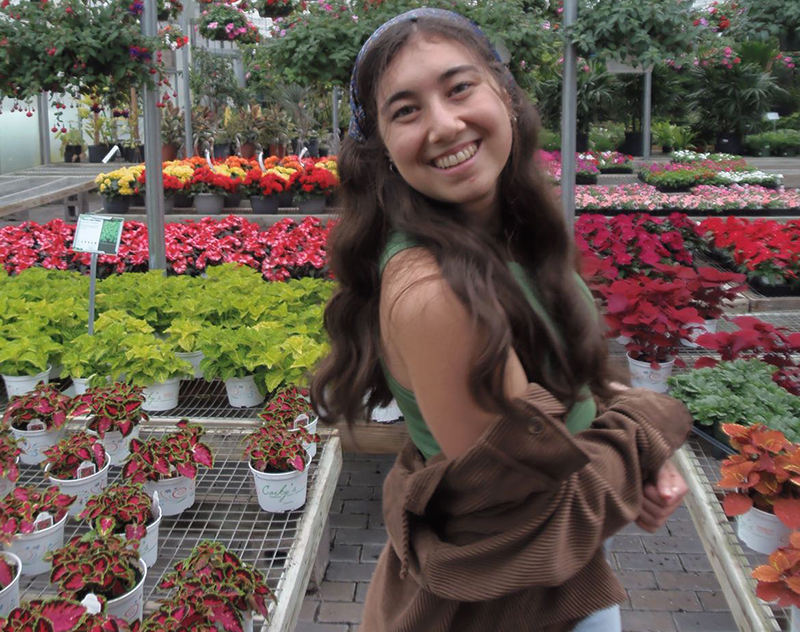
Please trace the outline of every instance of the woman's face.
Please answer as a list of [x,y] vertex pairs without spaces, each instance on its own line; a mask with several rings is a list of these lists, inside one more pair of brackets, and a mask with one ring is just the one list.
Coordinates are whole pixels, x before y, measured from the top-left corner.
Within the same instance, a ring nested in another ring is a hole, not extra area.
[[503,99],[504,95],[482,62],[465,47],[455,41],[414,34],[392,62],[380,80],[376,93],[379,131],[390,156],[400,174],[410,186],[432,199],[460,205],[468,212],[490,219],[496,208],[498,178],[508,159],[512,144],[512,129],[509,110]]

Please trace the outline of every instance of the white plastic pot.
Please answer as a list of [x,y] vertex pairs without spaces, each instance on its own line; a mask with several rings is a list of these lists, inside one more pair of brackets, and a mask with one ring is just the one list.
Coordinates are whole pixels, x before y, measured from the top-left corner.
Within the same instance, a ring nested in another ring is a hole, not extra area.
[[120,466],[129,454],[129,446],[132,439],[139,437],[139,426],[137,425],[127,437],[123,437],[121,432],[117,431],[110,432],[106,432],[105,437],[100,438],[98,433],[88,428],[86,430],[87,433],[97,437],[103,446],[112,466]]
[[668,362],[660,363],[660,369],[653,369],[650,363],[634,360],[628,355],[628,361],[631,374],[631,384],[633,388],[645,388],[660,393],[664,393],[668,390],[667,379],[672,374],[674,363],[674,359]]
[[89,382],[91,378],[79,378],[73,377],[72,380],[76,396],[84,394],[88,390],[89,386]]
[[145,581],[147,573],[147,565],[140,558],[139,563],[141,575],[140,581],[127,593],[115,599],[110,600],[106,603],[105,612],[107,615],[114,616],[129,623],[142,619],[144,602],[143,594]]
[[243,378],[230,378],[225,381],[225,385],[229,403],[233,407],[252,407],[260,405],[266,399],[259,391],[254,380],[254,376],[250,375]]
[[306,500],[308,472],[308,462],[302,473],[294,470],[288,472],[272,473],[267,473],[256,470],[249,464],[250,469],[254,479],[259,505],[265,512],[280,513],[291,511],[302,507]]
[[[4,477],[0,477],[0,499],[4,498],[8,494],[13,491],[16,487],[16,483],[9,480],[7,476],[2,476]],[[19,464],[20,460],[19,456],[16,457],[16,463]],[[0,619],[2,616],[0,614]]]
[[22,451],[20,455],[21,464],[34,465],[41,463],[45,459],[44,450],[54,446],[65,436],[66,428],[54,429],[47,430],[47,429],[28,431],[19,430],[11,426],[12,435],[18,440],[18,446]]
[[695,342],[698,337],[706,333],[716,333],[718,322],[716,318],[711,320],[705,320],[703,324],[695,324],[691,334],[689,340],[684,339],[680,340],[682,345],[688,348],[697,348],[700,346]]
[[[61,479],[51,476],[49,477],[53,484],[59,487],[60,491],[64,494],[75,496],[76,500],[68,509],[68,516],[76,516],[85,508],[86,502],[90,497],[99,493],[107,486],[108,480],[108,474],[110,466],[110,459],[106,458],[105,465],[100,470],[89,476],[78,479]],[[50,468],[49,463],[45,468],[46,474]]]
[[181,476],[171,478],[157,481],[147,481],[144,485],[145,491],[152,497],[154,492],[157,490],[163,516],[171,516],[178,515],[193,505],[195,501],[196,480]]
[[151,567],[156,563],[158,555],[158,551],[159,529],[163,514],[160,504],[157,518],[151,524],[146,527],[146,533],[139,543],[139,552],[140,556],[147,566]]
[[28,534],[17,534],[9,545],[4,545],[4,550],[13,553],[22,561],[22,575],[27,576],[33,576],[48,572],[51,568],[51,562],[44,559],[46,553],[62,547],[64,543],[64,528],[69,514],[65,514],[60,521],[45,529]]
[[795,606],[791,606],[790,632],[800,632],[800,610]]
[[63,364],[59,364],[55,365],[52,365],[49,374],[49,379],[54,380],[61,378],[62,373],[64,369]]
[[34,390],[37,384],[41,382],[48,385],[50,378],[50,372],[52,367],[48,365],[46,370],[35,375],[21,376],[2,375],[5,384],[8,397],[23,395]]
[[773,514],[754,508],[737,518],[737,534],[740,540],[751,549],[757,552],[768,555],[780,547],[788,545],[791,530],[785,525]]
[[163,383],[155,383],[145,387],[143,392],[145,399],[142,408],[147,411],[164,411],[177,408],[180,384],[180,378],[173,378]]
[[[190,363],[194,369],[194,378],[203,378],[203,373],[200,367],[200,363],[204,357],[203,351],[196,351],[194,352],[176,352],[177,357]],[[182,378],[188,380],[189,378]]]
[[372,413],[372,421],[380,423],[392,423],[398,421],[404,415],[397,404],[396,400],[393,399],[387,406],[379,406],[374,409]]
[[9,614],[14,608],[18,607],[20,602],[19,589],[19,582],[21,577],[22,563],[18,557],[12,553],[5,551],[0,554],[5,557],[7,562],[15,566],[16,570],[15,576],[10,584],[0,591],[0,618],[7,618]]
[[244,612],[242,615],[242,624],[243,632],[253,632],[253,614],[250,612]]
[[[317,454],[317,443],[313,442],[303,442],[303,447],[308,455],[309,461]],[[318,421],[318,417],[314,417],[313,421],[307,423],[306,425],[302,426],[308,432],[312,435],[316,434]],[[296,431],[297,428],[293,428],[288,431],[291,432]]]

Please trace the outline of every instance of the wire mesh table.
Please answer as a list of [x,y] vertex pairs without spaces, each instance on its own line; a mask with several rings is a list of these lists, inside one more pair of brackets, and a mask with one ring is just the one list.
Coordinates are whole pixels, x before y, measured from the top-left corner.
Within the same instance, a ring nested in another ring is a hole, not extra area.
[[[266,622],[256,617],[254,629],[264,632],[291,632],[295,627],[316,556],[320,546],[342,462],[340,442],[336,432],[322,432],[318,451],[310,466],[308,496],[304,508],[283,514],[268,513],[259,508],[247,461],[242,460],[242,439],[251,430],[234,423],[227,426],[208,426],[203,440],[210,446],[216,459],[212,469],[199,468],[195,504],[178,516],[164,517],[160,525],[158,558],[156,564],[148,570],[144,588],[145,613],[154,610],[158,599],[166,598],[167,594],[156,589],[162,577],[174,564],[188,556],[195,545],[203,540],[214,540],[224,544],[244,561],[257,567],[265,576],[270,587],[276,593],[276,602],[270,606],[270,618]],[[55,594],[47,573],[31,578],[23,578],[20,586],[21,598],[25,600]],[[39,467],[22,465],[19,485],[30,484],[40,487],[48,486]],[[163,434],[175,428],[173,424],[149,423],[142,426],[141,438]],[[89,531],[88,525],[69,519],[65,539]],[[121,481],[121,468],[113,467],[109,476],[109,484]]]

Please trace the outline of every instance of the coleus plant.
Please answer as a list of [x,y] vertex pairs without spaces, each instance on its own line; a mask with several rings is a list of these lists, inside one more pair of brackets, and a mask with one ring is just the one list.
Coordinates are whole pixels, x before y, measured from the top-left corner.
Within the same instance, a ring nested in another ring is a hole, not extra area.
[[0,590],[3,590],[11,584],[16,576],[18,570],[15,564],[11,562],[4,556],[0,555]]
[[68,509],[75,501],[76,497],[71,495],[62,494],[57,486],[52,486],[43,491],[31,486],[24,486],[16,488],[4,498],[0,500],[0,543],[9,544],[17,534],[29,534],[35,531],[34,522],[40,513],[47,512],[53,517],[53,524],[57,524],[66,516]]
[[[165,574],[159,586],[161,590],[177,589],[173,599],[180,602],[191,596],[202,598],[208,596],[219,597],[231,604],[240,612],[257,612],[266,619],[268,615],[268,600],[275,600],[263,574],[251,565],[243,563],[239,557],[227,549],[222,543],[206,540],[199,543],[189,556],[175,565],[175,571]],[[240,632],[235,625],[228,626],[222,625],[227,632]]]
[[281,472],[294,470],[302,472],[306,466],[307,455],[303,443],[311,443],[320,441],[318,435],[312,435],[303,428],[292,430],[280,425],[264,425],[245,437],[243,441],[245,445],[244,456],[248,459],[255,470],[263,472]]
[[278,424],[292,429],[297,417],[304,414],[310,416],[311,410],[309,390],[295,385],[279,388],[258,416],[268,424]]
[[10,426],[18,430],[26,431],[31,422],[40,421],[45,425],[47,430],[60,428],[66,423],[70,408],[70,398],[60,392],[56,385],[38,383],[33,391],[20,396],[13,397],[7,408],[3,417],[3,423],[6,428]]
[[127,623],[117,617],[101,614],[91,614],[81,603],[63,598],[55,598],[44,600],[32,600],[25,603],[11,611],[0,629],[4,632],[129,632],[130,628]]
[[49,580],[57,586],[60,596],[79,600],[91,593],[109,600],[117,598],[132,590],[141,578],[141,571],[139,565],[138,541],[130,541],[116,535],[108,534],[103,535],[91,531],[81,536],[75,536],[68,541],[66,545],[48,554],[53,562]]
[[744,426],[736,424],[723,424],[722,429],[730,438],[731,446],[740,453],[729,457],[721,464],[721,475],[718,485],[723,490],[737,490],[726,493],[723,503],[724,512],[731,517],[747,513],[752,507],[773,514],[790,529],[800,529],[800,446],[793,444],[778,430],[772,430],[763,425]]
[[134,483],[142,483],[146,481],[156,481],[181,476],[193,479],[197,476],[198,466],[213,467],[213,455],[209,446],[199,441],[205,430],[197,424],[190,424],[187,419],[182,419],[177,425],[179,429],[160,438],[152,437],[144,441],[132,439],[130,445],[130,452],[123,467],[123,478]]
[[149,420],[147,414],[141,409],[144,402],[143,387],[119,382],[108,386],[89,388],[84,394],[76,396],[72,401],[72,408],[71,415],[76,416],[89,416],[88,429],[96,433],[103,439],[108,432],[120,432],[124,438],[128,436],[139,423]]
[[60,441],[55,445],[44,450],[45,458],[42,463],[42,467],[47,467],[45,475],[61,480],[73,480],[78,478],[78,471],[81,464],[85,462],[94,463],[97,472],[103,469],[108,461],[108,457],[104,448],[97,438],[84,432],[78,432]]
[[219,632],[220,627],[224,626],[225,631],[236,629],[232,626],[238,623],[240,631],[242,629],[234,606],[220,597],[210,595],[203,597],[190,595],[180,601],[172,600],[162,602],[157,609],[145,618],[137,632],[173,632],[177,631],[186,632]]
[[763,600],[770,603],[775,602],[781,607],[795,606],[800,608],[800,532],[795,532],[790,535],[788,546],[779,548],[769,555],[768,563],[757,567],[752,573],[752,577],[758,581],[756,588],[756,595]]
[[16,482],[19,478],[19,469],[17,460],[22,451],[17,444],[17,440],[9,434],[2,434],[0,437],[0,477],[6,478],[11,482]]
[[83,511],[78,515],[79,520],[88,520],[97,532],[104,533],[124,534],[130,540],[141,540],[145,535],[147,525],[153,521],[152,508],[152,500],[140,484],[125,483],[105,488],[102,492],[89,498]]

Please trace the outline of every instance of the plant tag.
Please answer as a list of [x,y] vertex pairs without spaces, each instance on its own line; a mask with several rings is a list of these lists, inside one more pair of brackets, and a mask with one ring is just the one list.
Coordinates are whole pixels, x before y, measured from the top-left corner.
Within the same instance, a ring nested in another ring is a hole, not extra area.
[[303,428],[307,426],[309,422],[309,418],[307,414],[303,413],[295,417],[294,424],[294,429]]
[[38,419],[28,422],[28,431],[46,430],[47,426],[43,421]]
[[77,471],[77,478],[80,479],[88,477],[96,473],[96,465],[92,462],[88,461],[84,461],[79,464]]
[[157,519],[159,514],[159,499],[158,492],[154,490],[151,508],[151,513],[154,519]]
[[41,512],[37,517],[34,522],[34,532],[41,531],[50,527],[54,525],[53,517],[50,513],[46,512]]
[[81,602],[81,605],[83,605],[87,613],[93,615],[98,614],[102,611],[102,606],[100,602],[94,593],[88,593]]
[[208,149],[206,149],[205,152],[205,157],[208,165],[211,170],[213,171],[213,164],[211,160],[210,153]]
[[102,160],[101,162],[105,164],[106,163],[113,157],[115,153],[120,152],[120,150],[119,146],[115,144]]
[[259,151],[257,155],[257,159],[259,166],[263,173],[264,170],[265,172],[265,168],[263,160],[263,149]]

